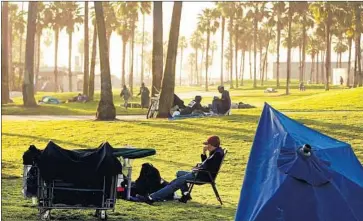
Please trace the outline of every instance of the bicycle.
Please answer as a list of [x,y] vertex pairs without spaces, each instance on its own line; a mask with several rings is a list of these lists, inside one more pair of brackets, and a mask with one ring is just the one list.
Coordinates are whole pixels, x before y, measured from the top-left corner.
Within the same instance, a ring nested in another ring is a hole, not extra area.
[[159,94],[154,94],[156,95],[150,98],[151,102],[146,115],[146,119],[153,118],[155,118],[157,114],[159,106],[160,91],[159,91],[154,87],[156,91]]

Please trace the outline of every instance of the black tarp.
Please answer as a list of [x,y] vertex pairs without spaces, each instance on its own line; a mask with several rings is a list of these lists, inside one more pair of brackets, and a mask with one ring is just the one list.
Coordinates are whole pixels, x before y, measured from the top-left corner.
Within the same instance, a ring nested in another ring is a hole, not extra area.
[[113,154],[113,147],[107,142],[101,144],[98,148],[94,149],[81,150],[73,151],[64,149],[53,142],[50,141],[39,158],[38,165],[41,177],[47,182],[54,180],[60,180],[77,185],[86,186],[98,186],[103,182],[103,177],[110,177],[121,173],[122,169],[121,164]]

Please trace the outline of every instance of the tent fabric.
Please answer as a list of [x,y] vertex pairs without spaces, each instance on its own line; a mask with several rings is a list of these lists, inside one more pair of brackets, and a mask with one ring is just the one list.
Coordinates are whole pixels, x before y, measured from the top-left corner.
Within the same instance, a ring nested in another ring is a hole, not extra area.
[[84,150],[86,151],[79,150],[75,151],[63,149],[52,141],[50,141],[40,156],[39,160],[37,163],[41,176],[45,181],[60,180],[78,185],[86,185],[91,186],[94,184],[98,184],[103,182],[103,177],[110,177],[121,173],[122,169],[121,164],[113,154],[113,147],[107,142],[101,144],[98,148],[91,150]]
[[[363,220],[363,167],[355,155],[350,145],[344,142],[337,140],[305,126],[298,122],[291,119],[274,109],[269,105],[265,103],[259,122],[248,162],[235,218],[236,221],[307,221],[332,221]],[[309,144],[312,148],[310,157],[302,154],[300,148],[305,144]]]

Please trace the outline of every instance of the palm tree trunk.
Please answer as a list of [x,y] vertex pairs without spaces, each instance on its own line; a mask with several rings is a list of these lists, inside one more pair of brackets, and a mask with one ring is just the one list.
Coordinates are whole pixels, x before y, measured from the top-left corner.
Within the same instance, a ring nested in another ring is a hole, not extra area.
[[[361,64],[361,49],[360,45],[361,37],[361,17],[360,4],[359,3],[354,3],[357,4],[355,10],[356,24],[355,22],[356,29],[355,33],[356,39],[356,44],[355,42],[356,48],[356,55],[357,65],[358,71],[356,76],[357,80],[357,84],[361,87],[363,84],[363,76]],[[356,87],[356,84],[355,85]]]
[[299,82],[303,81],[302,80],[302,45],[300,42],[299,47]]
[[125,79],[125,66],[126,50],[127,43],[123,38],[122,40],[122,73],[121,88],[125,85],[126,80]]
[[232,36],[233,36],[232,30],[233,26],[233,18],[231,15],[230,20],[230,24],[229,22],[230,27],[229,32],[230,39],[229,43],[230,47],[230,53],[229,57],[230,61],[230,80],[229,78],[230,82],[230,89],[233,89],[234,88],[233,83],[233,46],[232,42],[233,40]]
[[1,62],[1,93],[2,97],[1,102],[2,104],[6,104],[8,103],[10,99],[9,88],[9,65],[8,56],[9,50],[8,39],[9,35],[8,30],[9,21],[8,12],[9,11],[8,2],[4,2],[2,5],[2,17],[1,21],[2,25],[1,26],[2,30],[1,35],[2,35],[1,42],[2,47],[1,48],[1,53],[2,57]]
[[23,60],[22,57],[22,53],[23,47],[22,49],[23,41],[23,36],[21,33],[20,39],[20,43],[19,41],[20,46],[19,55],[19,77],[17,85],[18,88],[21,88],[23,75],[23,70],[22,63],[23,65],[22,60]]
[[349,51],[348,66],[348,76],[346,82],[346,86],[348,87],[350,86],[350,82],[351,68],[351,59],[352,43],[352,38],[349,38],[348,41],[349,47]]
[[72,92],[73,91],[72,84],[72,71],[71,67],[72,55],[72,32],[67,33],[69,34],[69,51],[68,66],[69,82],[69,92]]
[[9,82],[9,90],[12,91],[14,87],[14,79],[15,79],[13,71],[13,58],[12,53],[13,45],[12,47],[13,38],[12,31],[13,27],[12,20],[13,19],[10,15],[9,17],[9,39],[8,43],[9,47],[9,67],[8,65],[9,71],[9,76],[8,74]]
[[90,73],[89,84],[89,88],[88,95],[90,100],[94,100],[94,88],[95,70],[96,57],[97,43],[97,27],[96,22],[94,25],[94,29],[92,47],[91,64]]
[[235,35],[235,71],[236,83],[236,87],[237,89],[239,85],[238,84],[238,46],[239,48],[238,41],[238,26],[236,23],[235,32],[236,32]]
[[152,63],[152,96],[156,96],[154,95],[157,94],[157,91],[160,91],[163,74],[163,27],[162,6],[162,2],[154,2],[153,13],[153,40]]
[[195,52],[196,50],[196,57],[195,66],[195,70],[197,85],[199,85],[200,84],[199,79],[198,64],[198,50],[196,47]]
[[241,86],[245,85],[244,84],[244,79],[245,63],[245,50],[243,50],[242,53],[241,59],[242,65],[241,74],[240,72],[241,80]]
[[222,15],[222,27],[221,36],[222,34],[221,39],[221,66],[220,81],[220,85],[223,85],[224,81],[223,78],[223,74],[224,70],[223,67],[224,63],[223,65],[224,57],[224,39],[225,23],[225,19]]
[[88,96],[89,88],[88,90],[89,84],[88,84],[89,82],[89,37],[88,32],[89,34],[88,27],[88,3],[86,0],[85,5],[85,9],[84,28],[84,69],[83,90],[83,94]]
[[314,61],[315,57],[314,56],[316,55],[312,54],[311,55],[311,62],[312,60],[311,67],[310,78],[310,82],[313,82],[314,70]]
[[[257,71],[256,67],[257,69],[257,19],[255,14],[254,20],[254,77],[253,88],[256,88],[257,86],[257,81],[256,79]],[[257,9],[255,9],[255,13],[257,12]]]
[[321,51],[321,82],[325,84],[325,79],[324,75],[325,76],[324,72],[325,56],[325,51]]
[[182,8],[182,2],[175,2],[173,9],[171,25],[170,30],[168,47],[167,58],[165,67],[164,76],[162,82],[162,88],[160,96],[159,111],[156,117],[162,118],[166,118],[170,115],[169,111],[172,106],[173,102],[175,85],[175,70],[177,53],[180,23]]
[[262,50],[262,46],[260,43],[259,54],[259,60],[260,58],[259,65],[259,75],[261,83],[262,83],[263,76],[262,67],[263,63],[262,52],[263,54]]
[[252,80],[252,51],[251,53],[252,49],[250,45],[249,48],[249,62],[250,76],[250,80]]
[[35,36],[36,19],[37,13],[37,2],[29,2],[28,11],[27,33],[26,42],[26,47],[25,68],[25,72],[23,86],[23,103],[25,107],[33,107],[37,106],[34,95],[34,64],[35,58],[34,60]]
[[182,84],[182,66],[183,62],[182,64],[183,60],[183,49],[185,48],[181,47],[181,53],[180,66],[180,70],[179,79],[180,77],[179,82],[179,86],[183,85]]
[[106,37],[105,22],[103,12],[102,2],[94,2],[95,7],[97,27],[99,42],[100,59],[101,71],[101,92],[100,101],[98,105],[96,116],[97,120],[114,120],[116,116],[116,112],[115,107],[113,103],[113,99],[111,79],[109,61],[109,54],[108,45]]
[[329,89],[330,74],[331,64],[331,35],[330,37],[331,32],[330,28],[331,24],[331,16],[330,3],[326,3],[327,8],[326,8],[328,13],[327,17],[326,26],[326,41],[327,45],[326,60],[326,73],[325,90],[328,91]]
[[136,29],[135,25],[135,21],[132,21],[132,25],[131,44],[131,68],[129,78],[129,85],[131,96],[132,98],[133,94],[133,80],[134,64],[134,51],[135,35],[135,29]]
[[144,39],[145,33],[145,14],[143,14],[143,27],[142,38],[141,59],[141,79],[140,83],[143,83],[144,79],[144,45],[145,37]]
[[306,53],[305,55],[306,51],[306,15],[304,15],[303,18],[303,34],[302,51],[302,65],[301,69],[302,73],[302,81],[305,81],[305,61],[306,57],[305,59]]
[[54,73],[55,85],[55,89],[54,89],[56,93],[58,90],[58,78],[57,80],[58,74],[58,51],[59,35],[59,29],[57,26],[55,29],[55,60]]
[[340,52],[339,55],[339,68],[342,68],[342,52]]
[[[205,79],[205,90],[208,91],[208,62],[209,58],[208,60],[209,56],[208,55],[210,43],[210,31],[208,27],[207,36],[207,40],[206,55],[206,61],[205,68],[206,66]],[[210,28],[210,23],[209,26]]]
[[279,88],[280,84],[279,80],[280,64],[280,43],[281,33],[280,16],[278,16],[277,27],[277,54],[276,71],[276,87]]
[[288,48],[287,55],[287,73],[286,90],[286,95],[289,95],[290,78],[291,68],[291,32],[292,14],[292,9],[291,2],[289,2],[288,17],[288,40],[287,44]]
[[316,56],[316,76],[315,83],[318,84],[319,84],[319,51],[318,49]]
[[202,85],[203,81],[203,68],[204,54],[205,51],[204,51],[202,47],[201,65],[200,63],[200,72],[199,76],[200,78],[199,83],[200,81],[200,87]]
[[37,63],[35,77],[35,85],[34,92],[36,92],[38,83],[38,78],[40,67],[40,49],[41,35],[42,33],[40,29],[39,32],[37,34],[37,40],[38,38],[37,42],[38,46],[37,47],[38,52],[37,53]]

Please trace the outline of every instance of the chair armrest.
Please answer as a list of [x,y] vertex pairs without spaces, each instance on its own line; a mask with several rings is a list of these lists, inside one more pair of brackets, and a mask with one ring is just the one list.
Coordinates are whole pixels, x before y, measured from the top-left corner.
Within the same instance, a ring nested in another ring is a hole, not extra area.
[[194,180],[198,179],[197,178],[198,173],[201,172],[208,174],[209,178],[211,182],[214,182],[214,180],[211,175],[210,171],[200,168],[193,168],[192,171],[195,172],[196,172],[195,178]]

